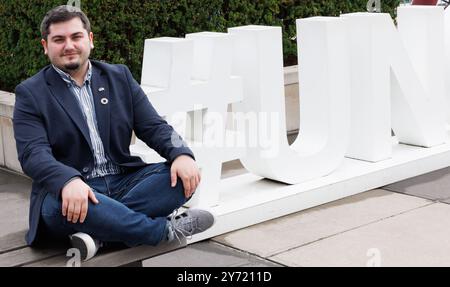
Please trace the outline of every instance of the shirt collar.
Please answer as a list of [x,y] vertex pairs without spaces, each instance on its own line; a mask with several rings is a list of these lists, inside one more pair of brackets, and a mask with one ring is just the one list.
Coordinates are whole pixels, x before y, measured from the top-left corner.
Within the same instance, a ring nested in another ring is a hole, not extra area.
[[[76,85],[76,81],[67,73],[63,71],[54,65],[52,63],[52,66],[55,70],[61,77],[66,83]],[[92,66],[90,61],[88,59],[88,70],[87,72],[83,83],[90,83],[92,74]]]

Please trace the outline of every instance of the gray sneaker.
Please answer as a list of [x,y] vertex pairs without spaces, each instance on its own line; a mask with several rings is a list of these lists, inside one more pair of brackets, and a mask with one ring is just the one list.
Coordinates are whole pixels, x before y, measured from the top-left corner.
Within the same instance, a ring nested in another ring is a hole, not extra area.
[[181,244],[181,238],[186,237],[192,237],[192,235],[202,232],[210,228],[214,224],[215,220],[214,216],[209,212],[205,210],[197,209],[188,209],[187,211],[179,215],[175,214],[170,217],[167,223],[167,227],[168,231],[167,236],[167,241],[170,242],[176,238]]

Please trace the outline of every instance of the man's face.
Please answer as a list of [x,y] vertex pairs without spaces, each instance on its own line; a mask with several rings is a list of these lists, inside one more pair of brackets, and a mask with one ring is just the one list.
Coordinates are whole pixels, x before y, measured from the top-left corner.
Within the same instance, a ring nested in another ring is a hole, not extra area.
[[50,24],[47,40],[42,39],[41,42],[44,48],[44,52],[49,58],[52,64],[64,71],[69,73],[77,71],[81,67],[83,67],[89,58],[90,52],[93,47],[93,32],[88,33],[84,28],[80,18],[76,17],[68,21]]

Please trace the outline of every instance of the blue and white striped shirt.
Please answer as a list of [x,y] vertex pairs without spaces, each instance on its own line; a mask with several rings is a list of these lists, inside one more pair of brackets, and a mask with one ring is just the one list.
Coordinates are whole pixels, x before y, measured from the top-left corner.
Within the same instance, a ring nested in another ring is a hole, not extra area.
[[94,168],[91,173],[87,177],[87,179],[114,174],[118,174],[122,172],[121,168],[112,162],[105,153],[103,144],[99,134],[97,123],[94,103],[92,93],[91,86],[92,66],[90,62],[88,62],[89,67],[82,86],[80,88],[74,79],[68,74],[53,65],[53,67],[67,84],[70,89],[75,96],[81,109],[83,115],[89,129],[90,138],[93,150],[92,150],[94,158]]

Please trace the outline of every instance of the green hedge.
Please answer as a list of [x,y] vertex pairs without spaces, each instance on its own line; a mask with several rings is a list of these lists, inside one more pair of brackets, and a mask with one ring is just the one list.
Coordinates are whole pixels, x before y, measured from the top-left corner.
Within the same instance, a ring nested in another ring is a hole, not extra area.
[[[295,19],[318,15],[338,15],[343,12],[365,11],[367,0],[260,0],[256,1],[232,0],[171,0],[153,1],[131,0],[81,0],[81,7],[91,21],[94,34],[95,48],[91,57],[114,63],[123,63],[128,65],[136,79],[140,79],[142,58],[145,39],[163,36],[180,37],[187,33],[202,31],[215,31],[224,32],[229,27],[252,24],[283,26],[283,40],[285,65],[296,64]],[[40,43],[39,25],[46,12],[56,6],[67,3],[63,0],[0,0],[0,90],[12,91],[18,83],[40,70],[48,61],[44,55]],[[383,0],[383,10],[392,14],[401,0]]]

